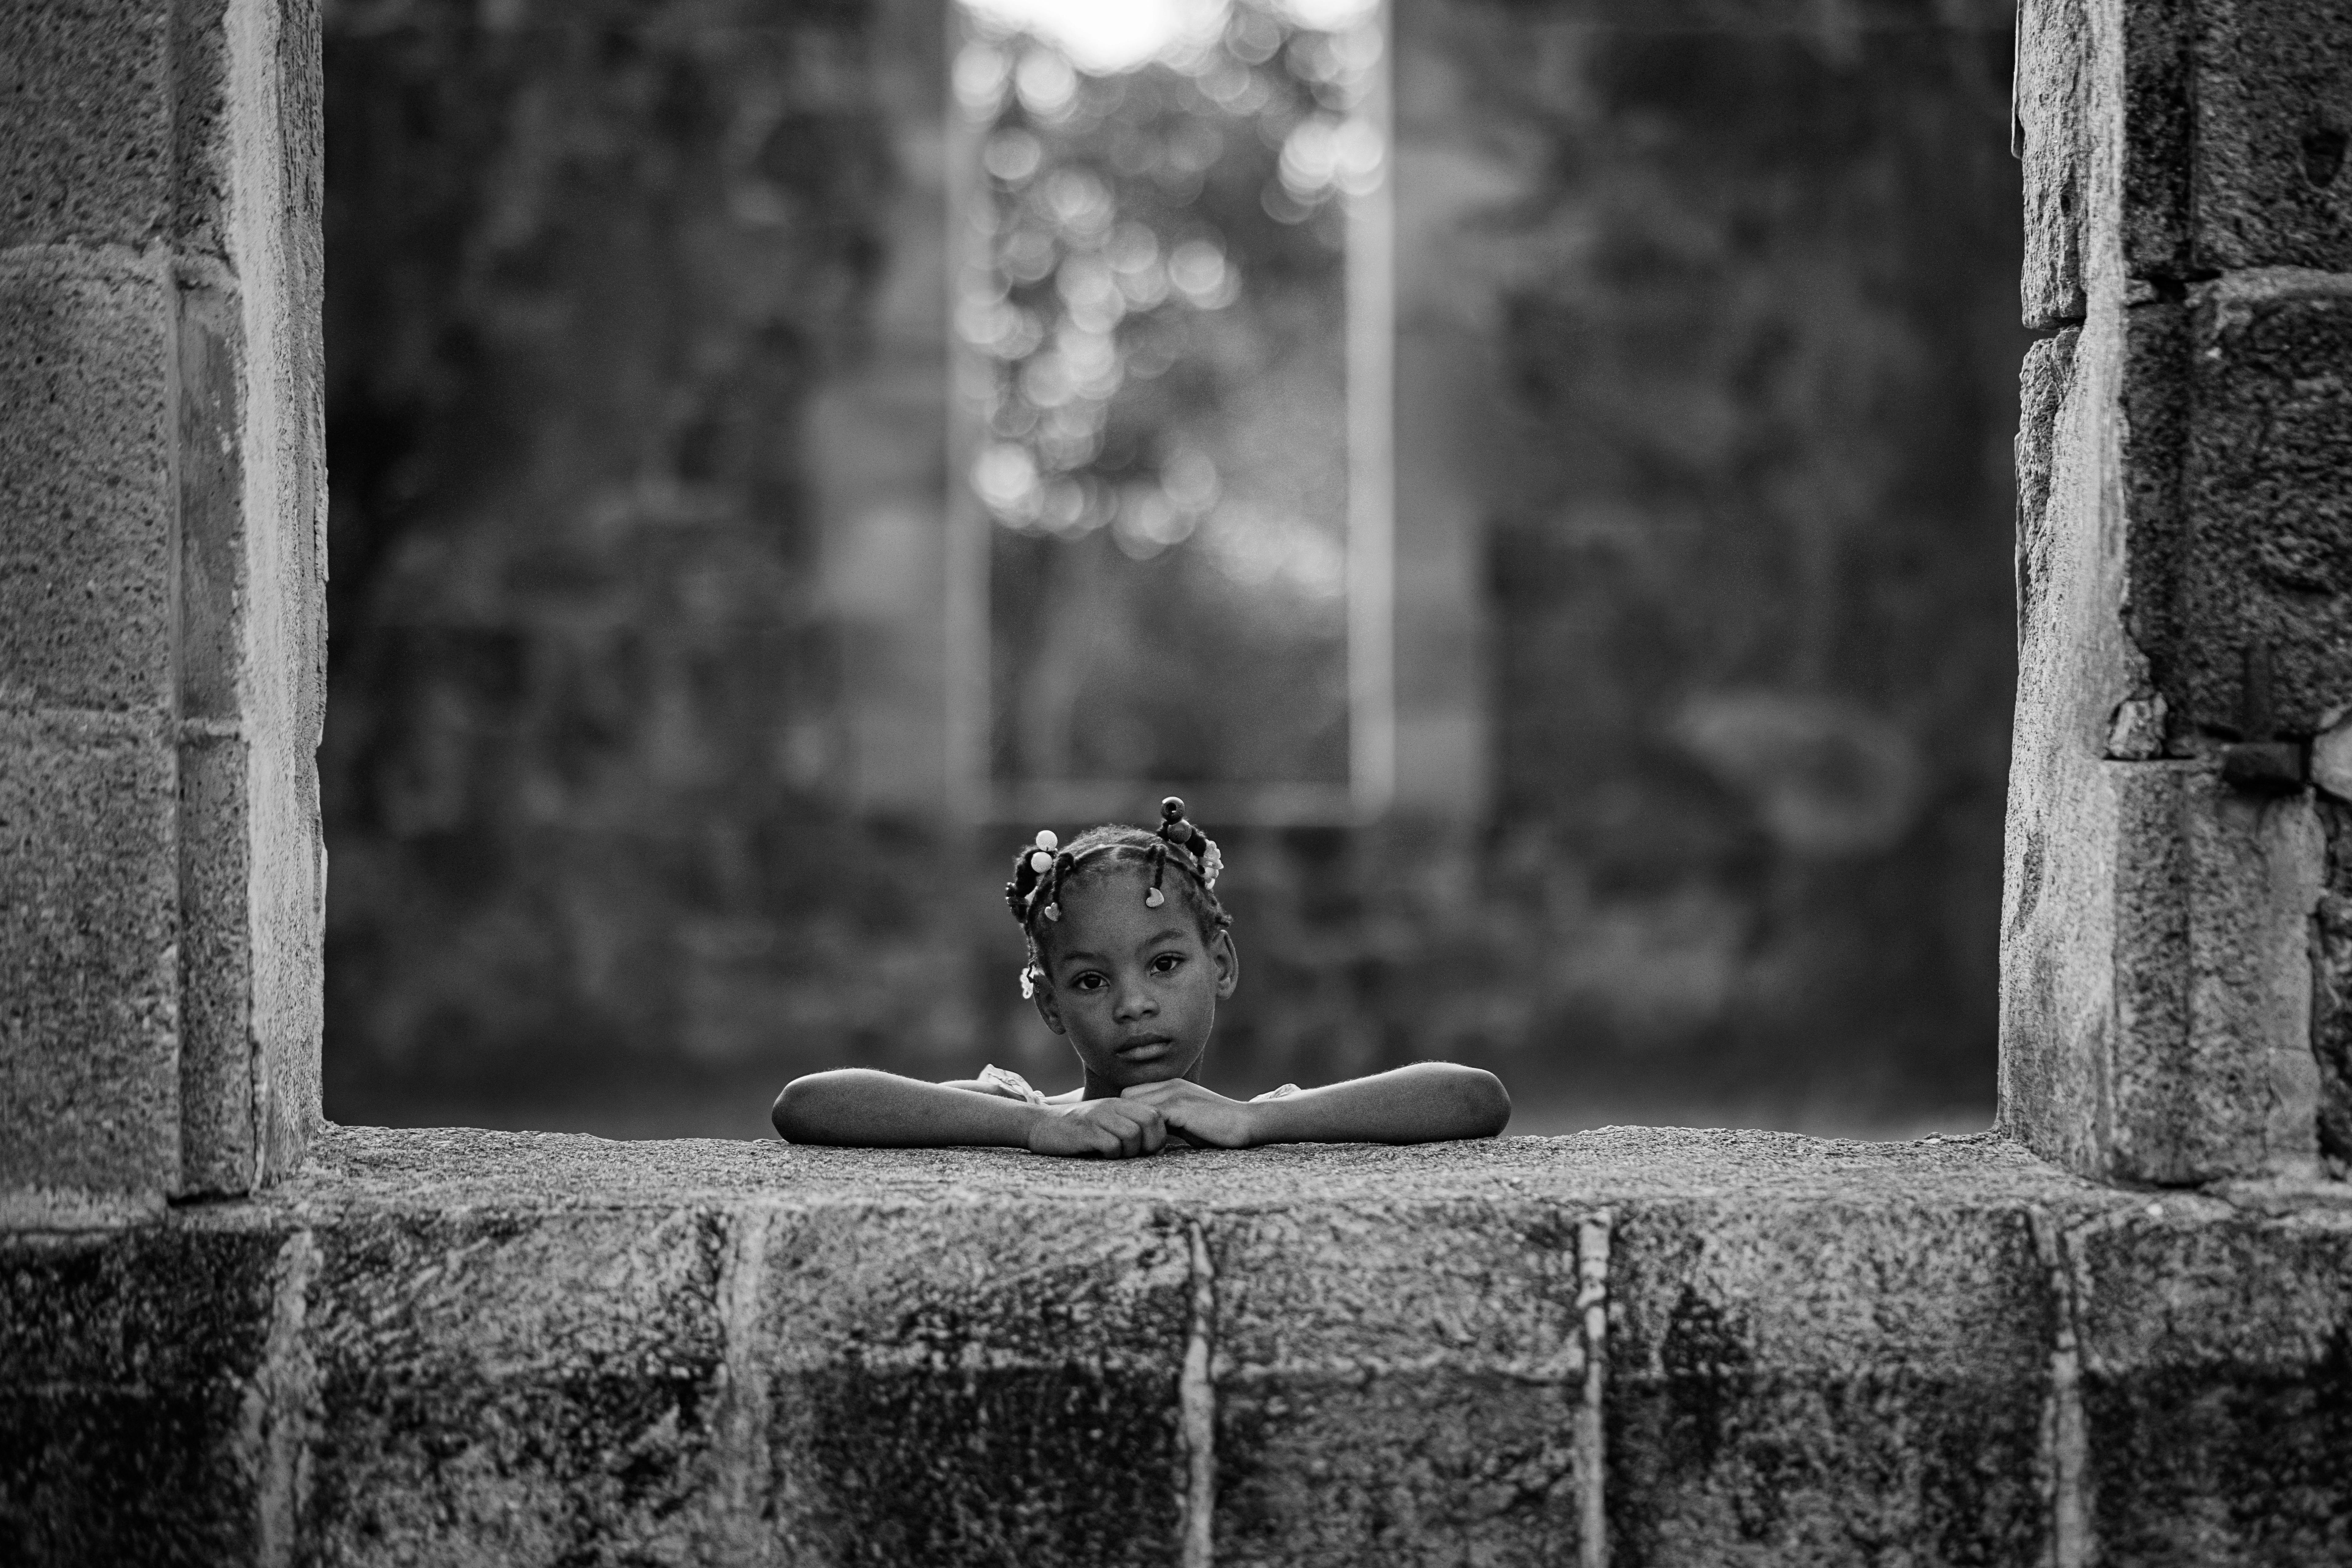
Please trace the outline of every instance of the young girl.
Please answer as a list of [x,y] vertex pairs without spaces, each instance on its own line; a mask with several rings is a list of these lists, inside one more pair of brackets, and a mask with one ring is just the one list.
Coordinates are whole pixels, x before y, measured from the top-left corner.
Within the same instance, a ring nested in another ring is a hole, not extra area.
[[1213,891],[1223,863],[1217,846],[1186,819],[1182,800],[1170,796],[1155,833],[1127,826],[1097,826],[1063,849],[1049,830],[1022,853],[1005,896],[1028,941],[1021,986],[1050,1029],[1069,1038],[1084,1071],[1082,1086],[1049,1098],[1007,1070],[989,1066],[979,1078],[934,1084],[868,1068],[806,1075],[785,1087],[772,1112],[778,1133],[793,1142],[870,1146],[1004,1145],[1051,1154],[1129,1157],[1159,1152],[1172,1132],[1193,1143],[1234,1148],[1285,1142],[1420,1142],[1496,1135],[1509,1120],[1509,1097],[1493,1074],[1448,1063],[1425,1063],[1305,1091],[1289,1085],[1245,1102],[1225,1099],[1197,1082],[1218,1002],[1234,993],[1240,967],[1227,914]]

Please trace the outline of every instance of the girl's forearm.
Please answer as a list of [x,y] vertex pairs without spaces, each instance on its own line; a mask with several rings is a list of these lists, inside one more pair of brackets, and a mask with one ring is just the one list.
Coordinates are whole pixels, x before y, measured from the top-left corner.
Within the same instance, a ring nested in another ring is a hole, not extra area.
[[796,1143],[878,1147],[991,1146],[1027,1147],[1029,1129],[1039,1109],[1022,1101],[862,1068],[811,1074],[789,1083],[773,1106],[772,1121],[781,1137]]
[[1257,1103],[1254,1142],[1414,1142],[1494,1136],[1507,1125],[1511,1110],[1507,1093],[1494,1074],[1449,1063],[1423,1063]]

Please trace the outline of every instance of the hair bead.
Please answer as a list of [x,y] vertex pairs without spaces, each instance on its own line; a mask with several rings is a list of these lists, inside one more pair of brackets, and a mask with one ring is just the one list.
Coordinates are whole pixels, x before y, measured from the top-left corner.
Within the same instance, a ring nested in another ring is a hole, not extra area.
[[1168,864],[1172,860],[1193,882],[1186,897],[1210,933],[1229,930],[1232,921],[1213,890],[1223,864],[1216,844],[1186,818],[1184,800],[1173,795],[1162,799],[1160,823],[1151,830],[1130,826],[1104,826],[1081,835],[1066,849],[1052,829],[1040,830],[1015,856],[1014,879],[1004,886],[1008,907],[1024,931],[1029,954],[1020,977],[1024,997],[1051,984],[1042,968],[1042,924],[1062,921],[1061,890],[1083,865],[1101,856],[1136,867],[1137,858],[1150,862],[1151,873],[1144,900],[1147,908],[1160,909],[1170,901],[1164,886]]

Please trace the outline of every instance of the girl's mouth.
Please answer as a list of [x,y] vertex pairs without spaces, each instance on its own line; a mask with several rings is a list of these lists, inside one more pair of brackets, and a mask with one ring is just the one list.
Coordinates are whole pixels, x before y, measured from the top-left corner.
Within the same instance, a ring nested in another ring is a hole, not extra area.
[[1168,1036],[1147,1036],[1123,1042],[1116,1048],[1122,1057],[1134,1057],[1157,1055],[1172,1043]]

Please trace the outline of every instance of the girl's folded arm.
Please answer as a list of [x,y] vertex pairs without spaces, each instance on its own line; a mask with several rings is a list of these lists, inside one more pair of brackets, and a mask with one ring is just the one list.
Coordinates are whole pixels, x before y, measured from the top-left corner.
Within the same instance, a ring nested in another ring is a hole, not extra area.
[[1495,1136],[1507,1125],[1512,1110],[1507,1090],[1492,1073],[1451,1063],[1431,1061],[1254,1103],[1257,1142],[1413,1142]]
[[847,1068],[806,1075],[789,1083],[775,1102],[771,1118],[780,1136],[794,1143],[879,1147],[973,1146],[1028,1147],[1029,1129],[1040,1113],[1038,1108],[971,1083],[937,1084],[874,1069]]

